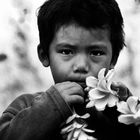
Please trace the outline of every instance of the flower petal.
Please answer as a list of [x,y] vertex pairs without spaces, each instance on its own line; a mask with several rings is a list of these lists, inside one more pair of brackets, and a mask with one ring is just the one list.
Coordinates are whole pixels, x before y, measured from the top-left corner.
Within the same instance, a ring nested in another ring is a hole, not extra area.
[[95,88],[97,86],[98,80],[99,79],[94,78],[96,77],[90,76],[86,78],[86,85],[89,87]]
[[105,72],[106,68],[103,68],[99,71],[98,76],[99,81],[100,80],[104,78],[105,78]]
[[106,86],[108,90],[112,93],[118,94],[117,93],[117,92],[111,89],[111,87],[113,80],[109,80],[111,81],[108,81]]
[[79,123],[75,122],[73,123],[73,127],[78,129],[82,128],[83,125]]
[[76,114],[74,113],[73,115],[69,117],[66,121],[66,123],[68,123],[75,119],[76,118]]
[[89,98],[94,99],[92,100],[103,98],[105,95],[106,94],[100,91],[96,88],[89,91]]
[[132,113],[136,113],[137,111],[137,107],[136,109],[138,102],[138,97],[134,96],[130,96],[127,100],[128,105]]
[[108,81],[112,81],[114,75],[114,71],[116,70],[112,69],[110,70],[109,70],[106,76],[106,80]]
[[83,127],[83,131],[90,133],[96,132],[95,131],[90,129],[84,128]]
[[87,113],[79,117],[85,119],[86,119],[90,117],[90,115],[91,114]]
[[118,98],[118,97],[111,94],[110,93],[108,100],[108,104],[107,102],[108,106],[108,107],[112,107],[116,105],[119,99]]
[[87,140],[87,136],[88,137],[86,133],[82,132],[81,132],[78,138],[78,140]]
[[92,100],[87,103],[86,108],[90,108],[94,106],[94,100]]
[[126,114],[130,114],[131,113],[127,103],[123,101],[119,102],[117,104],[117,110],[122,113]]
[[101,99],[95,101],[95,106],[98,111],[103,111],[105,108],[107,104],[107,99],[105,98]]
[[98,89],[103,92],[108,92],[106,80],[104,79],[103,79],[99,81],[98,84]]
[[86,133],[82,132],[81,132],[78,138],[78,140],[97,140],[95,138],[87,135]]
[[135,122],[134,119],[134,115],[130,114],[128,115],[120,115],[118,118],[119,123],[120,122],[128,125],[134,123]]
[[75,129],[74,134],[73,132],[73,136],[76,140],[78,138],[81,132],[81,130],[79,129]]
[[71,140],[73,137],[73,133],[75,132],[72,131],[68,134],[67,139],[67,140]]
[[140,108],[135,115],[135,116],[133,117],[138,119],[138,117],[140,121]]
[[71,131],[72,129],[73,131],[73,125],[72,124],[66,127],[61,130],[61,134],[64,134]]

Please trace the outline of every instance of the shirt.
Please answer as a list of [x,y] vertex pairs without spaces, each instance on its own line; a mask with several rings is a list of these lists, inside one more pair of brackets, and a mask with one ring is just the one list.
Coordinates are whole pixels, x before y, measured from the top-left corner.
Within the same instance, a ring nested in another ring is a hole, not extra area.
[[[64,123],[68,117],[72,115],[72,112],[70,107],[67,103],[62,97],[57,89],[53,86],[48,89],[48,90],[44,92],[40,92],[32,94],[24,94],[16,98],[7,108],[3,113],[0,119],[0,140],[64,140],[60,132],[65,123]],[[127,138],[127,140],[139,140],[140,138],[137,127],[133,125],[126,125],[118,122],[117,118],[119,114],[115,107],[107,108],[103,111],[98,111],[94,108],[87,109],[83,107],[83,112],[84,110],[90,114],[90,118],[87,119],[88,128],[94,130],[93,136],[99,140],[123,140]]]

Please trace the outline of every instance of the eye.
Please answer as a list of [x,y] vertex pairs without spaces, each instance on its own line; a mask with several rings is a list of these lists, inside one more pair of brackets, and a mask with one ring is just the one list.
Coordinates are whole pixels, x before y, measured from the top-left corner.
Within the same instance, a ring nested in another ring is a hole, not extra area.
[[101,50],[94,50],[90,52],[90,55],[93,56],[100,56],[105,54],[105,52]]
[[64,50],[60,50],[60,53],[64,55],[72,55],[73,53],[73,51],[69,49],[62,49]]

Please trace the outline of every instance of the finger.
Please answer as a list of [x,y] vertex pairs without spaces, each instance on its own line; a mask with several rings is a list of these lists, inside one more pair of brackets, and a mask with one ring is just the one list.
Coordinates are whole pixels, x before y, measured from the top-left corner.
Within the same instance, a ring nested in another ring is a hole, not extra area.
[[58,83],[53,86],[60,92],[63,92],[66,88],[68,90],[70,88],[74,86],[75,85],[71,82],[67,81],[67,82]]
[[83,104],[84,102],[84,98],[78,95],[74,95],[70,97],[66,100],[69,102],[70,106],[73,105],[79,104]]
[[56,88],[63,89],[67,89],[77,86],[81,86],[75,82],[65,81],[67,82],[57,83],[56,86],[55,84]]
[[72,87],[68,89],[64,89],[62,93],[64,95],[62,96],[70,95],[68,96],[78,95],[82,97],[86,96],[85,95],[85,94],[82,88],[76,87]]

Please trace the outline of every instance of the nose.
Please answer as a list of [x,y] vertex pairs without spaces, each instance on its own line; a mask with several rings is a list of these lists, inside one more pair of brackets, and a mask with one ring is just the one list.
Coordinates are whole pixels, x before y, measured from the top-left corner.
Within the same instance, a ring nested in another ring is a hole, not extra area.
[[87,74],[89,70],[89,67],[88,60],[87,56],[83,55],[80,55],[76,57],[74,61],[73,69],[74,73],[85,74]]

